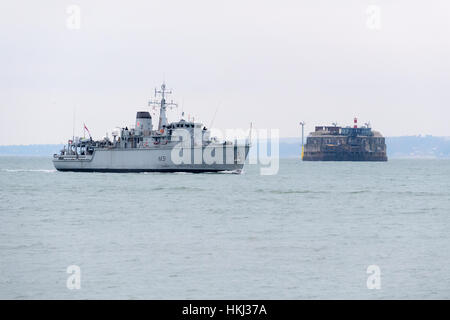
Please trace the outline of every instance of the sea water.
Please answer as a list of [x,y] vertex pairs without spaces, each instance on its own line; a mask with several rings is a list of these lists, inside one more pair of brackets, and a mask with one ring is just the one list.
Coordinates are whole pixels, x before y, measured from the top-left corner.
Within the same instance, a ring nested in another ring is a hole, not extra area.
[[[377,299],[450,298],[450,160],[391,160],[387,163],[317,162],[302,162],[298,159],[281,159],[278,175],[261,175],[258,165],[246,165],[243,174],[115,173],[75,173],[54,171],[50,158],[26,157],[0,157],[0,298],[5,299],[110,299]],[[68,286],[68,266],[78,266],[79,289]],[[375,288],[368,283],[374,266],[379,271]]]

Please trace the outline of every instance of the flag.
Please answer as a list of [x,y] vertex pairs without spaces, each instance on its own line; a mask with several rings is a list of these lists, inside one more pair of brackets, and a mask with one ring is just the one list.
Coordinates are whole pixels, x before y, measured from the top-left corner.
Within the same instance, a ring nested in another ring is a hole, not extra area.
[[83,124],[84,126],[84,131],[85,129],[88,133],[90,137],[91,137],[91,135],[89,129],[85,126],[87,125]]

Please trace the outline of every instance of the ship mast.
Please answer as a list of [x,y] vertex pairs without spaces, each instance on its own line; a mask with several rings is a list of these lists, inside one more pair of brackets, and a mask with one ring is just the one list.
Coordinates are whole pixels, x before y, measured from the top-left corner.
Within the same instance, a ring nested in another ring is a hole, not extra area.
[[[155,99],[149,101],[148,105],[150,106],[159,107],[160,109],[160,115],[159,119],[158,130],[161,131],[168,123],[166,113],[167,106],[168,107],[170,108],[177,107],[177,104],[173,103],[173,101],[169,102],[171,103],[166,103],[166,95],[171,94],[172,94],[172,90],[166,90],[166,86],[164,82],[163,83],[160,90],[155,89]],[[161,100],[156,99],[156,98],[159,94],[161,96]]]

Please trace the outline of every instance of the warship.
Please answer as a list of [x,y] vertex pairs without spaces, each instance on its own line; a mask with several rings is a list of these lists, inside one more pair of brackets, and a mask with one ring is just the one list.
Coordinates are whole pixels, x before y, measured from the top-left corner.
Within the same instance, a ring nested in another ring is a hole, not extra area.
[[164,82],[159,90],[155,89],[155,98],[149,101],[149,105],[159,109],[158,127],[154,129],[150,112],[146,111],[137,111],[135,127],[131,128],[126,127],[114,132],[111,139],[107,136],[101,140],[93,140],[89,132],[89,138],[73,137],[58,154],[53,154],[53,164],[58,171],[97,172],[191,172],[195,173],[228,171],[235,172],[241,172],[248,154],[251,143],[251,128],[249,138],[242,143],[236,141],[220,141],[215,137],[211,137],[210,131],[201,123],[183,119],[184,111],[179,121],[168,123],[166,110],[177,106],[172,102],[166,102],[166,97],[173,92],[167,89]]
[[302,159],[305,161],[387,161],[385,138],[378,132],[371,129],[370,123],[366,123],[363,127],[358,127],[358,121],[355,117],[353,127],[340,127],[335,124],[332,126],[316,126],[314,131],[307,138],[306,144],[302,149]]

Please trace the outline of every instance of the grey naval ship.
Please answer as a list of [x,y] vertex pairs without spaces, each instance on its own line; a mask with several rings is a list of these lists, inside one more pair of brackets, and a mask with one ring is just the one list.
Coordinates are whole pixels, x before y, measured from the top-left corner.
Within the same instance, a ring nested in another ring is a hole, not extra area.
[[59,153],[53,155],[53,164],[58,171],[98,172],[191,172],[195,173],[228,171],[235,172],[241,172],[249,152],[251,132],[248,139],[242,143],[236,141],[220,141],[216,138],[210,136],[210,131],[201,122],[187,121],[183,118],[184,113],[179,121],[169,123],[166,114],[167,109],[177,105],[172,102],[166,102],[167,95],[171,93],[163,82],[160,90],[155,89],[155,98],[149,102],[149,106],[160,109],[158,127],[154,129],[150,112],[146,111],[137,111],[135,127],[131,128],[126,127],[114,132],[112,140],[107,136],[101,140],[93,140],[91,136],[87,138],[72,138]]

